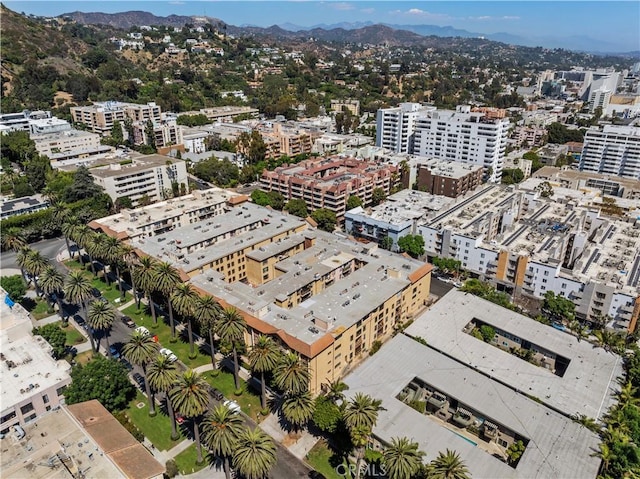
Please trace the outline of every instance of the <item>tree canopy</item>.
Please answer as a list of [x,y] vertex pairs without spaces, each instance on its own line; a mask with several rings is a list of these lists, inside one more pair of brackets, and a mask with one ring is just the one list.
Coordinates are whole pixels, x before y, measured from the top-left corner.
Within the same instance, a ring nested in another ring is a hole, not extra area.
[[65,355],[66,349],[66,334],[57,324],[48,324],[34,329],[33,334],[42,336],[52,347],[54,356],[57,359],[61,358]]
[[307,206],[305,201],[301,199],[292,199],[287,202],[284,208],[286,210],[291,214],[305,219],[308,215],[308,211]]
[[311,218],[317,223],[318,227],[323,230],[328,232],[332,232],[335,228],[337,220],[336,215],[334,212],[325,208],[321,208],[316,210],[311,213]]
[[15,302],[20,302],[24,296],[26,292],[26,287],[20,274],[16,275],[0,277],[0,285],[7,293],[10,298]]
[[424,239],[421,235],[407,235],[402,237],[398,241],[398,246],[402,252],[406,252],[407,253],[414,258],[418,258],[419,256],[423,255],[425,251],[424,246],[425,246]]

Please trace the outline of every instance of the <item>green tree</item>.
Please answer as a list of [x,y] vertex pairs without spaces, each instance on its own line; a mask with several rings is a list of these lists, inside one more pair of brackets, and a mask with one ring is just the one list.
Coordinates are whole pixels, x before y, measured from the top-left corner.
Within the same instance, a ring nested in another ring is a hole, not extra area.
[[552,291],[547,291],[544,296],[543,311],[547,314],[554,320],[563,320],[571,322],[575,317],[575,304],[570,300],[564,297],[560,294],[556,294]]
[[391,251],[392,248],[394,243],[393,239],[389,236],[385,236],[381,239],[380,243],[380,247],[386,250]]
[[384,189],[378,187],[373,189],[372,194],[371,202],[372,206],[376,206],[383,202],[386,198],[386,194],[384,190]]
[[70,243],[74,235],[75,230],[80,224],[77,216],[69,215],[62,221],[61,230],[64,237],[67,250],[70,258],[74,258],[74,252],[71,250]]
[[150,416],[155,416],[155,405],[147,376],[147,366],[158,353],[157,346],[150,334],[135,330],[129,340],[122,348],[122,354],[128,361],[141,367],[143,374],[146,394],[148,399]]
[[470,479],[471,477],[466,466],[459,456],[459,454],[454,451],[447,449],[445,453],[440,452],[437,458],[432,461],[429,466],[431,473],[428,478],[439,479]]
[[269,203],[272,208],[276,210],[280,211],[284,208],[285,204],[285,199],[283,195],[279,192],[275,191],[270,191],[266,193],[269,198]]
[[323,432],[333,434],[337,429],[338,424],[342,418],[342,413],[340,408],[326,396],[318,396],[315,400],[314,410],[312,419],[315,425]]
[[177,432],[175,415],[169,392],[178,379],[178,370],[175,361],[166,356],[161,354],[157,354],[154,360],[150,362],[147,371],[147,379],[152,389],[163,393],[167,409],[171,424],[171,440],[177,440],[179,436]]
[[209,450],[215,455],[222,459],[226,479],[230,479],[230,461],[235,451],[238,439],[243,430],[243,421],[241,416],[224,405],[218,405],[205,417],[203,428],[204,442]]
[[117,198],[114,203],[114,206],[117,212],[119,212],[123,209],[131,209],[133,208],[133,204],[131,198],[127,196],[123,196]]
[[25,295],[26,291],[26,287],[21,275],[14,275],[10,276],[4,276],[0,277],[0,285],[7,293],[7,294],[14,302],[19,303]]
[[305,201],[301,199],[292,199],[287,202],[284,208],[289,213],[302,218],[306,218],[308,215],[308,211],[307,206]]
[[193,370],[189,369],[182,374],[178,379],[170,393],[171,400],[175,406],[176,410],[184,416],[192,419],[195,440],[197,451],[197,463],[202,464],[203,460],[199,426],[199,418],[206,410],[210,400],[209,391],[209,386],[203,377]]
[[2,232],[2,248],[5,250],[12,250],[15,252],[19,251],[21,248],[27,246],[27,244],[23,235],[19,228],[10,228]]
[[52,346],[54,356],[57,360],[65,356],[66,350],[66,333],[56,324],[48,324],[41,327],[35,328],[34,327],[33,334],[41,336]]
[[168,308],[171,333],[171,337],[176,338],[173,308],[170,298],[177,285],[181,283],[181,277],[177,270],[168,262],[158,262],[154,264],[155,269],[153,274],[155,278],[155,289],[164,295]]
[[425,251],[424,248],[424,238],[420,235],[408,235],[401,237],[398,241],[398,246],[401,252],[407,252],[412,258],[417,258],[423,255]]
[[222,159],[220,160],[214,157],[198,162],[193,168],[193,174],[197,177],[207,182],[211,182],[220,187],[234,187],[237,185],[239,178],[239,171],[237,166],[227,159]]
[[348,197],[346,205],[346,210],[350,210],[363,205],[361,200],[358,196],[352,195]]
[[524,444],[521,440],[517,440],[508,447],[506,452],[508,457],[509,464],[515,467],[526,448]]
[[314,409],[314,401],[308,390],[303,392],[295,393],[289,393],[285,394],[281,407],[282,415],[287,422],[292,425],[295,430],[299,430],[313,417]]
[[136,284],[144,292],[149,304],[154,324],[157,324],[157,319],[155,307],[155,304],[152,298],[152,293],[156,290],[157,278],[156,279],[157,264],[156,260],[149,256],[144,256],[139,258],[137,266],[134,271]]
[[84,199],[92,198],[103,192],[103,190],[100,186],[96,185],[93,178],[88,169],[84,166],[80,166],[73,174],[73,181],[70,187],[66,189],[63,200],[68,203],[72,203]]
[[343,420],[349,431],[353,445],[356,449],[356,479],[359,479],[361,472],[361,465],[364,457],[365,447],[377,420],[379,411],[382,409],[380,400],[374,399],[371,396],[360,393],[356,393],[352,400],[348,402],[343,413]]
[[524,179],[524,174],[521,169],[517,168],[511,169],[507,168],[502,170],[502,178],[501,180],[502,184],[509,185],[519,183]]
[[300,358],[298,354],[291,352],[282,355],[279,362],[274,370],[274,377],[276,386],[282,390],[293,394],[300,393],[308,390],[310,378],[310,374],[308,366],[304,360]]
[[216,369],[214,336],[216,329],[217,321],[222,311],[222,307],[211,295],[197,296],[193,317],[199,325],[201,333],[207,331],[209,338],[209,344],[211,357],[212,367]]
[[272,439],[258,427],[254,429],[245,429],[238,437],[236,447],[233,454],[233,463],[234,467],[241,475],[247,479],[260,479],[267,476],[270,470],[276,462],[276,448]]
[[274,371],[280,357],[280,353],[274,341],[271,337],[264,335],[259,335],[253,346],[250,350],[248,356],[249,363],[252,371],[260,374],[261,390],[261,406],[263,410],[267,408],[267,404],[265,374]]
[[122,363],[101,356],[97,356],[84,366],[80,365],[74,367],[71,373],[72,382],[65,391],[65,400],[66,404],[73,404],[98,399],[105,408],[112,412],[126,408],[129,402],[133,398],[135,390],[128,377],[128,371]]
[[123,129],[121,124],[118,120],[114,120],[112,128],[110,134],[111,139],[114,146],[121,145],[124,143],[124,136]]
[[80,306],[84,309],[85,315],[88,307],[88,300],[92,297],[93,287],[90,280],[80,271],[71,271],[66,277],[64,285],[64,295],[67,302]]
[[336,214],[332,211],[328,209],[324,208],[320,208],[315,210],[311,214],[311,218],[317,223],[318,227],[324,231],[333,232],[335,228],[337,221]]
[[479,329],[481,335],[484,342],[490,343],[494,339],[496,332],[494,328],[488,325],[482,325]]
[[235,385],[236,389],[240,389],[239,367],[238,356],[238,349],[244,342],[244,337],[247,326],[244,318],[238,310],[232,307],[229,307],[224,309],[220,315],[217,325],[218,334],[222,340],[231,346],[233,354],[234,374]]
[[170,299],[172,304],[175,309],[187,323],[187,332],[190,345],[190,356],[195,358],[195,350],[193,341],[192,324],[192,320],[196,303],[198,299],[198,295],[190,283],[181,283],[176,285]]
[[[116,318],[116,313],[109,303],[98,301],[93,301],[90,305],[87,317],[87,322],[92,329],[91,335],[97,343],[96,332],[100,331],[106,342],[106,349],[109,356],[111,356],[109,340],[110,331]],[[95,353],[95,347],[93,343],[94,351]]]
[[256,204],[262,206],[270,206],[271,204],[271,200],[267,192],[257,189],[258,190],[254,190],[251,194],[251,200]]
[[262,136],[259,131],[254,130],[250,133],[244,132],[240,134],[236,143],[237,151],[243,154],[250,164],[255,164],[265,159],[267,148]]
[[48,175],[51,171],[51,164],[49,158],[43,155],[38,155],[36,154],[27,161],[24,166],[24,171],[29,183],[36,192],[42,192],[46,185]]
[[419,470],[422,464],[422,458],[425,453],[419,450],[419,445],[405,437],[400,438],[392,438],[392,443],[383,451],[383,459],[386,466],[386,473],[389,479],[409,479],[415,475]]
[[40,295],[41,293],[39,282],[39,276],[46,268],[50,266],[50,261],[41,254],[39,250],[31,250],[27,253],[25,265],[25,270],[31,277],[33,281],[36,290],[36,294]]

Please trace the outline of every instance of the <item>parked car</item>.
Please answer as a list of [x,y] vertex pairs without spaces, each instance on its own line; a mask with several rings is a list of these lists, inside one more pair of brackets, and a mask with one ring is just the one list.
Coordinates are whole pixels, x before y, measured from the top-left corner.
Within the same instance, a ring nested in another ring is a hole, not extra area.
[[138,373],[133,373],[132,377],[141,390],[145,391],[145,385],[144,378]]
[[230,410],[235,413],[239,413],[241,412],[241,408],[235,401],[229,400],[227,400],[222,404]]
[[140,327],[136,327],[134,331],[144,336],[149,336],[150,334],[149,330],[146,327],[142,326],[138,326]]
[[136,326],[135,322],[128,316],[124,315],[123,315],[121,319],[124,324],[130,328],[135,328]]
[[214,388],[212,390],[212,394],[214,398],[215,399],[219,401],[223,399],[224,397],[224,396],[221,391],[218,390]]
[[117,348],[114,346],[110,346],[109,350],[111,355],[114,359],[119,359],[121,355]]
[[172,362],[177,360],[177,357],[170,349],[166,348],[161,348],[159,351],[159,353],[168,358]]

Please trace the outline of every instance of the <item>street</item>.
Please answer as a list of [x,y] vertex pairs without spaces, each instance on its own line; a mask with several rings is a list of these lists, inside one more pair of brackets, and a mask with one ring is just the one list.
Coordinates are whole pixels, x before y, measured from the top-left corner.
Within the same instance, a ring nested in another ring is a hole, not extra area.
[[[39,242],[30,244],[30,247],[39,251],[55,265],[62,271],[62,266],[56,262],[56,256],[62,249],[66,247],[64,238],[52,238],[54,239],[43,240]],[[19,269],[16,259],[16,252],[9,250],[1,253],[0,258],[0,271],[7,269]]]

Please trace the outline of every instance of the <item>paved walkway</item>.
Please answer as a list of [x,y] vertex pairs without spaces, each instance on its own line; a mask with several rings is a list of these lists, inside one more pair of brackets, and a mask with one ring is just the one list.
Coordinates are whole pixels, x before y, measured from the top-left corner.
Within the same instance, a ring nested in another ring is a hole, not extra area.
[[290,444],[295,436],[291,435],[285,430],[281,426],[278,416],[272,413],[259,423],[259,427],[273,438],[284,446],[298,459],[304,460],[307,454],[320,439],[306,430],[299,432],[300,437]]

